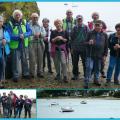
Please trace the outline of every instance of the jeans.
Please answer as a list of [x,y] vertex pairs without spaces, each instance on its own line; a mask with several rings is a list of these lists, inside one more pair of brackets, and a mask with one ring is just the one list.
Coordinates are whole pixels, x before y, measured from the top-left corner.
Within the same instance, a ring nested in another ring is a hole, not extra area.
[[18,117],[20,118],[22,110],[22,108],[21,107],[17,107],[15,111],[15,117],[19,116]]
[[[86,63],[86,69],[84,82],[86,87],[87,85],[88,87],[88,84],[92,77],[92,69],[94,74],[94,81],[97,81],[98,82],[100,74],[101,64],[101,59],[99,58],[93,58],[87,57],[86,61],[85,65]],[[93,66],[94,66],[94,70],[93,70]]]
[[27,113],[30,119],[31,117],[31,108],[27,109],[25,107],[25,118],[27,118]]
[[20,76],[20,65],[22,68],[22,75],[25,76],[29,75],[28,60],[27,61],[28,55],[28,48],[22,48],[24,49],[20,48],[22,49],[15,49],[11,51],[12,57],[12,66],[13,78],[19,78]]
[[112,77],[113,71],[115,68],[114,78],[114,82],[118,82],[119,78],[120,70],[120,56],[119,58],[112,56],[110,56],[109,62],[109,66],[107,72],[107,80],[106,78],[107,82],[110,82]]
[[0,59],[0,82],[2,80],[3,70],[3,61],[1,57]]

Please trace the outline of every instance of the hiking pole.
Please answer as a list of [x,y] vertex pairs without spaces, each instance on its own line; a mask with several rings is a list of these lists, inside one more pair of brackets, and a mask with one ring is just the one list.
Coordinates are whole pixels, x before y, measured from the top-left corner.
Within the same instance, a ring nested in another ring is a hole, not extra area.
[[5,81],[5,65],[6,67],[5,62],[5,47],[3,45],[2,50],[3,48],[2,55],[3,67],[3,75],[2,82],[4,85]]

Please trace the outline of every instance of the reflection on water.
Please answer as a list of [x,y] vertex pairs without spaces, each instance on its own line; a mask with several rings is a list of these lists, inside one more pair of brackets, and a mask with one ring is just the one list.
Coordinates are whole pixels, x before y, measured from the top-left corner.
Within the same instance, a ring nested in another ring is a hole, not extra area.
[[[81,99],[40,99],[38,100],[38,104],[37,108],[38,108],[37,112],[38,118],[120,118],[120,100],[112,100],[94,99],[83,99],[79,98]],[[63,112],[62,113],[61,108],[67,108],[65,107],[70,107],[75,111],[73,112]],[[86,104],[81,104],[81,101],[85,101],[88,103]],[[53,106],[53,103],[57,103],[55,104]]]

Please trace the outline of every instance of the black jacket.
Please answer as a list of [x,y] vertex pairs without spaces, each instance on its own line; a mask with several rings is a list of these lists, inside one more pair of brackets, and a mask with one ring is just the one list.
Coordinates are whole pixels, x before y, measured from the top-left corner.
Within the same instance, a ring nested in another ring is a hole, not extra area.
[[114,33],[110,35],[108,40],[110,52],[110,55],[115,57],[117,57],[115,56],[120,57],[120,49],[116,50],[114,48],[115,44],[119,44],[120,46],[120,41],[116,35],[116,33]]
[[100,41],[98,43],[96,39],[98,38],[97,37],[98,31],[97,33],[94,29],[92,32],[91,30],[88,34],[87,38],[87,42],[89,42],[91,39],[94,40],[94,44],[92,45],[87,44],[86,46],[87,48],[87,56],[89,57],[93,57],[102,58],[103,56],[107,56],[108,52],[108,38],[106,33],[102,32],[99,33],[100,37]]

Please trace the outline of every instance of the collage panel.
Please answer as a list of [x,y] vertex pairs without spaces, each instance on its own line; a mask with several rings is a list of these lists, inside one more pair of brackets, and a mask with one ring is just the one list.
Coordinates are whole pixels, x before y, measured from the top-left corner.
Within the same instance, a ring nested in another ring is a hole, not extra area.
[[[114,3],[108,2],[106,3],[104,2],[43,2],[34,2],[0,2],[0,12],[1,30],[3,30],[4,35],[0,36],[0,78],[1,82],[0,88],[66,88],[119,88],[119,75],[120,71],[119,66],[119,46],[120,48],[119,39],[119,27],[120,29],[119,18],[120,18],[119,13],[120,8],[119,7],[120,3],[112,2]],[[108,40],[110,45],[108,50]],[[108,12],[113,9],[115,11]],[[115,75],[113,71],[115,67]],[[58,15],[58,11],[60,10]]]
[[85,90],[68,90],[64,89],[66,90],[37,90],[37,99],[38,97],[37,104],[37,118],[42,118],[40,119],[47,118],[63,118],[61,119],[68,118],[79,118],[86,119],[86,118],[90,119],[95,118],[95,119],[99,118],[108,119],[113,119],[120,118],[120,106],[119,108],[120,102],[120,91],[119,89],[113,90],[101,90],[97,89]]
[[1,90],[0,91],[0,118],[5,118],[3,119],[7,118],[11,119],[18,118],[16,119],[29,118],[34,118],[38,117],[35,115],[37,115],[36,110],[37,112],[36,107],[36,100],[37,102],[36,95],[36,89],[3,89]]

